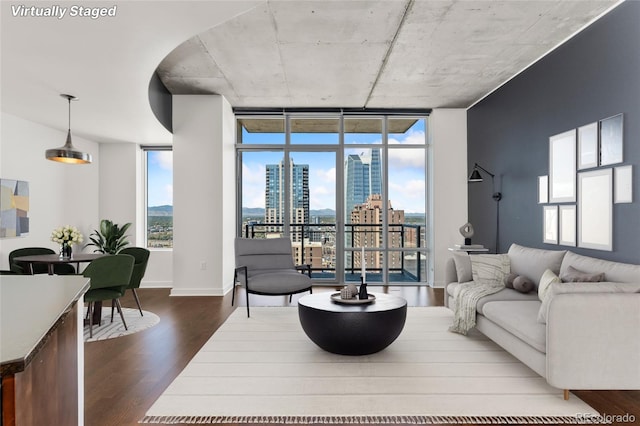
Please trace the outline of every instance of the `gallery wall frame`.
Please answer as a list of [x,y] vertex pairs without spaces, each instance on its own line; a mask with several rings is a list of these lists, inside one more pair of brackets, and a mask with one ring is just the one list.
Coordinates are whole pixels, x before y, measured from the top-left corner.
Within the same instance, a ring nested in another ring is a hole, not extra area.
[[543,242],[550,244],[558,244],[558,206],[554,205],[550,206],[548,205],[543,207]]
[[549,137],[549,203],[576,202],[576,130],[574,129]]
[[633,203],[633,190],[632,186],[633,178],[633,170],[632,165],[614,167],[614,203]]
[[560,245],[571,246],[576,247],[576,221],[577,217],[576,212],[576,205],[559,205],[559,233],[558,237]]
[[578,246],[584,248],[613,251],[613,196],[612,192],[613,186],[613,168],[607,168],[578,173],[578,223]]
[[577,167],[579,170],[584,169],[598,167],[599,144],[598,127],[598,121],[578,128],[578,153],[577,158],[578,162]]
[[600,120],[600,159],[599,163],[601,166],[615,164],[623,162],[623,114],[621,113],[602,120]]
[[548,203],[548,176],[546,175],[544,176],[539,176],[538,179],[538,203],[540,204],[544,204]]

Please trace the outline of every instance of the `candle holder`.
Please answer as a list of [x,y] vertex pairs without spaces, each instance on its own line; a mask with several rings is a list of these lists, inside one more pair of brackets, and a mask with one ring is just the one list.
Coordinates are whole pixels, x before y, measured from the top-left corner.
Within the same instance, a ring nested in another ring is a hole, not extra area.
[[363,276],[360,277],[361,283],[359,291],[358,298],[358,299],[363,300],[365,300],[369,298],[367,290],[367,285]]

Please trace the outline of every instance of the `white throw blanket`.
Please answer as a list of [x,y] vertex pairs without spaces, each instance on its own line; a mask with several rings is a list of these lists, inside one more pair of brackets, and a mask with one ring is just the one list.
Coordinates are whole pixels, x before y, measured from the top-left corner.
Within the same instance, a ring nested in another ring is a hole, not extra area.
[[476,309],[477,303],[481,298],[501,291],[505,286],[505,279],[510,272],[510,264],[508,256],[503,254],[497,255],[477,255],[471,256],[472,270],[474,281],[459,284],[455,290],[453,299],[454,321],[449,331],[465,335],[476,325]]

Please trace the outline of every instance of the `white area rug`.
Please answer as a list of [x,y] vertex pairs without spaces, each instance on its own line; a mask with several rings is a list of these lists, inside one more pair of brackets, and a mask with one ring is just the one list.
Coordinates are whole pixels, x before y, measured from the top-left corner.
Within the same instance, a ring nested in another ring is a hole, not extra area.
[[[120,316],[116,309],[114,312],[114,320],[111,324],[111,307],[105,305],[102,310],[102,326],[93,325],[93,337],[89,338],[89,326],[85,325],[83,330],[85,342],[91,342],[119,337],[139,332],[154,326],[160,322],[160,318],[154,313],[143,310],[143,317],[138,309],[128,308],[122,308],[128,330],[125,329]],[[86,319],[86,307],[83,314]]]
[[572,394],[570,401],[564,401],[562,391],[549,386],[546,381],[495,344],[473,330],[467,337],[446,331],[452,320],[452,312],[445,307],[409,308],[406,325],[401,335],[391,346],[376,354],[352,357],[325,352],[308,339],[299,324],[297,308],[254,307],[248,320],[245,309],[237,309],[220,328],[148,411],[142,423],[403,423],[426,424],[449,423],[577,423],[577,414],[597,412]]

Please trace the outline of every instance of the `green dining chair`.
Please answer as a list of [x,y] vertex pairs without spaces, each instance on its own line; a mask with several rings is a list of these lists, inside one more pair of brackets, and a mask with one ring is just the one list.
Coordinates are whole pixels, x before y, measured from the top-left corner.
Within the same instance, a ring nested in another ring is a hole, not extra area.
[[138,247],[129,247],[121,250],[118,254],[125,254],[133,256],[135,260],[133,271],[129,285],[126,289],[131,289],[141,315],[143,317],[143,313],[136,289],[140,287],[141,281],[144,276],[147,266],[150,254],[149,249]]
[[128,329],[124,317],[119,299],[123,296],[129,284],[133,270],[134,263],[135,259],[131,256],[126,254],[119,254],[117,255],[105,256],[92,261],[84,270],[83,276],[90,278],[90,288],[85,294],[84,301],[88,303],[88,312],[90,331],[90,337],[92,337],[93,315],[96,301],[112,300],[112,311],[111,322],[113,322],[113,305],[115,304],[121,317],[125,329]]
[[[27,247],[14,250],[9,253],[9,260],[10,270],[20,274],[28,274],[28,265],[22,262],[15,261],[16,257],[24,256],[56,254],[56,252],[50,248],[38,247]],[[56,264],[54,267],[54,274],[61,275],[72,275],[76,273],[75,267],[70,264]],[[48,268],[46,264],[33,264],[32,266],[33,274],[48,274]]]

